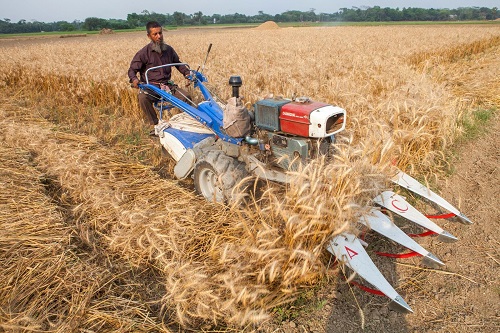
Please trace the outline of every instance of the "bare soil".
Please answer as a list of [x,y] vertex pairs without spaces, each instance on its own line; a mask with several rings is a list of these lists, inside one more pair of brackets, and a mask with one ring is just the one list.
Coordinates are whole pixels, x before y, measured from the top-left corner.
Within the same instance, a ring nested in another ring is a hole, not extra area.
[[479,137],[456,148],[453,174],[437,184],[440,195],[456,206],[473,221],[473,225],[465,225],[456,221],[438,220],[439,225],[459,238],[457,243],[441,243],[432,238],[417,241],[444,261],[446,266],[439,270],[424,269],[415,259],[395,259],[384,258],[376,261],[383,273],[402,295],[415,312],[411,314],[402,314],[389,309],[386,298],[369,294],[342,282],[324,285],[316,289],[313,295],[304,295],[304,300],[299,299],[293,306],[281,309],[277,312],[275,321],[266,325],[261,331],[278,333],[319,332],[337,333],[356,332],[500,332],[500,251],[498,231],[500,225],[499,206],[500,188],[499,184],[500,130],[500,119],[498,113]]

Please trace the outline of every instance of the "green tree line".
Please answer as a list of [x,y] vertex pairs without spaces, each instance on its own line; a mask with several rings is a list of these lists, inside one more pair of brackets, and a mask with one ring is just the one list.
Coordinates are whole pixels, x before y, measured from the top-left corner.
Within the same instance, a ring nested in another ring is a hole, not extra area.
[[144,10],[140,14],[134,13],[128,14],[126,19],[104,19],[96,17],[88,17],[83,22],[76,20],[72,22],[62,21],[48,23],[36,21],[21,20],[15,23],[8,18],[0,19],[0,33],[18,33],[64,31],[76,31],[80,30],[97,31],[105,28],[117,30],[122,29],[134,29],[140,27],[144,27],[147,22],[154,20],[165,26],[186,26],[216,24],[259,23],[271,20],[278,22],[365,22],[388,21],[428,21],[481,20],[494,20],[499,18],[500,14],[497,7],[490,8],[484,7],[462,7],[454,9],[392,8],[372,7],[362,7],[342,8],[336,13],[319,13],[313,8],[307,11],[290,10],[280,14],[272,15],[259,11],[257,15],[250,16],[238,13],[223,15],[217,14],[205,15],[200,11],[190,14],[178,12],[163,14]]

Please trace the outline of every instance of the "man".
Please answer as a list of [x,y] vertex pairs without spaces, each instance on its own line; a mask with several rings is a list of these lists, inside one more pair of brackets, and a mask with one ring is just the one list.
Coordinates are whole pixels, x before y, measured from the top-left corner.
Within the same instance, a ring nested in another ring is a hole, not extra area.
[[[132,87],[138,88],[139,80],[136,73],[139,73],[141,82],[146,82],[145,73],[149,68],[167,64],[181,63],[179,57],[175,51],[171,46],[164,43],[162,27],[158,22],[153,21],[146,24],[147,35],[151,42],[136,53],[131,62],[128,74]],[[171,81],[171,71],[172,67],[163,67],[148,72],[149,83],[156,85],[163,90],[170,91],[178,98],[186,102],[189,98],[186,91],[181,89]],[[158,100],[150,95],[140,91],[138,95],[139,104],[151,126],[158,124],[158,117],[152,103]],[[174,66],[187,78],[190,73],[189,68],[183,65],[179,66]],[[150,135],[154,135],[154,129],[150,131]],[[188,79],[186,86],[190,83]]]

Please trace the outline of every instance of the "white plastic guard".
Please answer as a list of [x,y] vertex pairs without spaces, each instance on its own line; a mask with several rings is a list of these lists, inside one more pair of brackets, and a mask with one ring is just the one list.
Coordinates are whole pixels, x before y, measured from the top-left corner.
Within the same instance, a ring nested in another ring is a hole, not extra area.
[[196,164],[196,156],[193,150],[192,149],[188,149],[182,156],[177,163],[174,168],[174,175],[179,179],[183,179],[187,177],[191,172],[194,168],[195,162]]
[[160,142],[167,152],[173,157],[175,161],[179,161],[182,156],[183,156],[187,149],[184,146],[176,137],[171,134],[167,132],[163,132],[163,134],[160,138]]

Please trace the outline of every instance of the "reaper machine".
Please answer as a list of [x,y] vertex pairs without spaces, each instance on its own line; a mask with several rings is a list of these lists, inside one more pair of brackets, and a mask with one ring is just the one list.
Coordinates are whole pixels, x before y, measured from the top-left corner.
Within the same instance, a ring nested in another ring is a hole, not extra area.
[[[292,168],[297,161],[305,163],[319,154],[328,154],[337,133],[345,129],[346,111],[340,107],[304,98],[289,99],[271,98],[260,100],[253,107],[253,112],[248,112],[241,104],[239,97],[239,88],[242,84],[241,77],[233,76],[228,80],[234,95],[225,106],[219,102],[206,87],[207,78],[200,70],[191,70],[190,79],[204,98],[200,103],[188,103],[148,82],[147,72],[167,66],[188,65],[184,64],[172,64],[150,68],[146,73],[146,82],[139,85],[141,92],[156,96],[161,119],[162,113],[172,106],[182,111],[167,121],[162,120],[154,128],[162,146],[176,162],[174,173],[177,178],[193,177],[196,191],[210,201],[227,202],[235,199],[234,187],[248,175],[255,175],[262,179],[278,182],[287,182],[286,170]],[[364,248],[365,243],[353,234],[344,233],[333,238],[326,249],[375,288],[369,290],[388,297],[391,301],[391,307],[404,312],[413,312],[410,307],[379,271]],[[385,237],[411,250],[411,255],[421,256],[425,265],[436,267],[444,265],[438,258],[421,246],[392,222],[387,215],[375,207],[358,221]],[[428,230],[428,234],[436,234],[442,242],[452,242],[458,239],[441,228],[395,192],[385,191],[373,199],[374,206],[382,207]],[[455,217],[460,221],[468,224],[473,223],[451,204],[407,174],[400,171],[392,180],[396,184],[442,207],[449,213],[440,217],[448,218]]]

